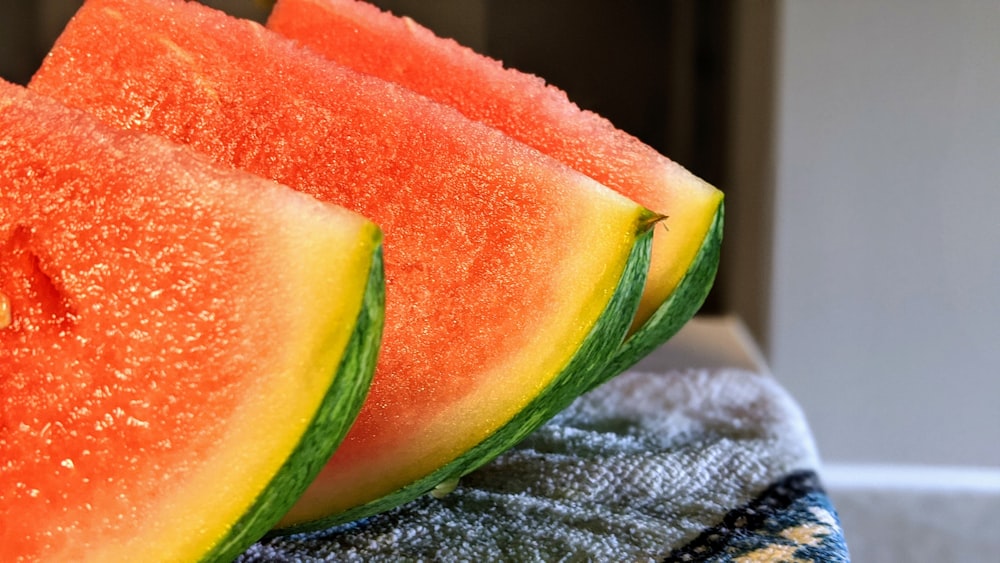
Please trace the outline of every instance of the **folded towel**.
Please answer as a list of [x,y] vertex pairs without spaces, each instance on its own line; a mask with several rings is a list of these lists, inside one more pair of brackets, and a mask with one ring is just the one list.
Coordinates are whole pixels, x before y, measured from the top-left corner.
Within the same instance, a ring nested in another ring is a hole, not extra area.
[[457,489],[442,498],[425,497],[384,514],[320,532],[264,539],[239,558],[243,563],[285,561],[749,561],[850,561],[835,511],[816,479],[817,457],[812,438],[799,407],[771,377],[746,371],[728,370],[658,373],[628,372],[575,401],[572,406],[495,461],[463,478]]

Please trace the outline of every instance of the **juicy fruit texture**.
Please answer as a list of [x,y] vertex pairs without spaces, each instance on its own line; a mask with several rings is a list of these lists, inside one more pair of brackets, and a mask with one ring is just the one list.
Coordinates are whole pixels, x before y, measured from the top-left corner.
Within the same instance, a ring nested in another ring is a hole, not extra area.
[[359,409],[373,371],[381,324],[380,230],[368,220],[256,176],[219,168],[197,153],[155,137],[113,129],[84,114],[17,86],[0,82],[0,294],[5,302],[7,322],[0,326],[0,561],[117,561],[227,559],[235,556],[267,531],[291,505],[327,459]]
[[192,3],[160,1],[91,0],[74,17],[30,85],[114,124],[154,132],[198,148],[216,159],[280,181],[319,198],[346,205],[384,227],[387,295],[385,335],[372,389],[355,425],[324,471],[281,525],[301,529],[364,516],[407,500],[484,463],[606,376],[605,363],[622,342],[641,293],[655,215],[598,183],[484,125],[396,85],[336,65],[259,26]]
[[687,273],[696,268],[695,277],[707,278],[700,296],[689,290],[688,300],[694,299],[690,314],[701,305],[713,277],[721,228],[722,193],[594,113],[579,110],[558,88],[547,86],[542,79],[510,69],[451,40],[440,38],[410,19],[397,17],[368,3],[352,0],[278,0],[267,23],[268,27],[341,64],[400,84],[432,99],[453,106],[472,119],[482,121],[567,164],[667,218],[655,232],[648,280],[636,317],[632,336],[615,363],[622,370],[670,337],[682,323],[676,322],[678,302],[667,302]]

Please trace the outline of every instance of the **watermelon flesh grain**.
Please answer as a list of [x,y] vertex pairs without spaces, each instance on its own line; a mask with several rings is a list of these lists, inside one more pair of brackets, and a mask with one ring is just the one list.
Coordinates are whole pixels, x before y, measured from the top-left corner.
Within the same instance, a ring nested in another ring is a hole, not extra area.
[[[456,108],[471,119],[482,121],[601,182],[667,218],[655,232],[649,276],[629,341],[612,364],[611,372],[622,371],[670,337],[701,304],[714,278],[722,220],[722,193],[598,115],[581,110],[561,91],[536,77],[510,69],[451,40],[438,37],[409,18],[399,17],[360,0],[277,0],[266,26],[339,63],[402,85],[432,99]],[[686,275],[690,274],[689,284],[701,286],[700,293],[687,286],[684,299],[669,299]]]
[[494,456],[606,376],[605,364],[623,339],[638,302],[648,262],[650,230],[657,216],[596,182],[494,130],[402,88],[330,63],[253,23],[232,18],[191,2],[91,0],[78,12],[29,86],[117,125],[149,131],[192,146],[224,162],[279,181],[322,199],[349,207],[373,219],[385,230],[386,326],[374,382],[358,420],[324,472],[282,526],[318,527],[380,511],[419,495]]
[[296,500],[342,438],[359,409],[372,374],[382,323],[380,232],[375,225],[350,211],[323,204],[262,178],[217,167],[199,154],[155,137],[111,129],[90,116],[13,85],[0,82],[0,293],[6,306],[0,344],[0,561],[108,561],[224,559],[234,557],[267,531]]

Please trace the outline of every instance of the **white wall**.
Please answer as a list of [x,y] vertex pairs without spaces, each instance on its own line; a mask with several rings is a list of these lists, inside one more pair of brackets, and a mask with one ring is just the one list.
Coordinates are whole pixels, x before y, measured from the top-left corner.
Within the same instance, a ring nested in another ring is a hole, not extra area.
[[782,5],[780,25],[774,262],[769,358],[776,375],[803,405],[826,461],[957,464],[1000,466],[1000,2],[993,0],[786,0]]

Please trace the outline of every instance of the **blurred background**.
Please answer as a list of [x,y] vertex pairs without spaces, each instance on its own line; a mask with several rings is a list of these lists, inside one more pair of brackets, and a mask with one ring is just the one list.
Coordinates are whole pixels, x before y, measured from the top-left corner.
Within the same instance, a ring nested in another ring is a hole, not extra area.
[[[826,479],[858,561],[995,561],[997,545],[991,528],[1000,518],[1000,84],[1000,3],[993,0],[671,0],[381,0],[373,2],[563,88],[580,106],[597,111],[727,192],[726,238],[718,282],[702,312],[738,316],[751,331],[776,376],[804,408],[828,468]],[[5,0],[0,22],[0,76],[25,83],[79,2],[64,0]],[[244,18],[266,19],[268,3],[251,0],[204,1]]]

